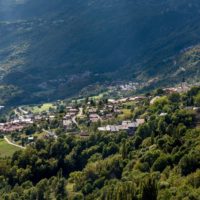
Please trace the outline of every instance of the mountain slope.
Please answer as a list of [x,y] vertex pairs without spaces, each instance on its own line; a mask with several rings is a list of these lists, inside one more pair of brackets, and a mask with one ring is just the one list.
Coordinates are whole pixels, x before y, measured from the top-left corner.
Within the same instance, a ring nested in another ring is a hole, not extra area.
[[16,98],[11,98],[8,103],[27,103],[43,101],[66,97],[74,94],[87,85],[99,82],[131,79],[142,80],[148,80],[148,78],[159,77],[170,71],[170,66],[166,66],[166,61],[173,56],[179,53],[183,49],[200,42],[200,35],[199,18],[200,4],[197,0],[187,1],[170,0],[164,1],[151,0],[147,1],[143,0],[126,1],[114,0],[89,0],[83,1],[61,0],[57,1],[37,0],[33,1],[27,0],[12,0],[6,1],[0,0],[0,34],[1,38],[0,45],[0,83],[6,85],[13,85],[21,91]]

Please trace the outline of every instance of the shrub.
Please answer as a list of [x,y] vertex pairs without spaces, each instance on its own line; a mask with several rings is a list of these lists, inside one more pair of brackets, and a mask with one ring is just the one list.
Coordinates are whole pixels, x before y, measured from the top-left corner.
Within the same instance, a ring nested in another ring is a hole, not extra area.
[[166,167],[166,166],[170,164],[170,160],[169,156],[163,155],[161,155],[154,163],[152,167],[153,172],[154,171],[158,171],[162,172]]

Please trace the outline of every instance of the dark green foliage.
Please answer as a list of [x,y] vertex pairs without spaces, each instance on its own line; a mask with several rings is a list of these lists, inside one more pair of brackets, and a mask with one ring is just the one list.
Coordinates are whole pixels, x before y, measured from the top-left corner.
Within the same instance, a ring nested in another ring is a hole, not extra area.
[[145,125],[140,126],[137,131],[136,134],[137,135],[143,139],[150,136],[151,134],[151,130],[148,124],[143,124]]
[[158,188],[156,180],[153,178],[148,178],[145,182],[142,188],[142,200],[157,200],[158,192]]
[[122,182],[120,183],[116,183],[109,186],[104,190],[103,189],[103,193],[101,197],[102,200],[114,200],[112,199],[121,200],[137,200],[136,192],[135,191],[135,187],[134,183],[130,182]]
[[59,179],[58,182],[55,192],[55,197],[56,195],[57,200],[62,200],[67,199],[67,197],[65,189],[65,179],[61,178],[63,179]]
[[[134,135],[130,136],[126,132],[108,133],[90,132],[89,138],[81,138],[75,135],[67,135],[60,130],[60,134],[57,140],[48,139],[44,140],[37,140],[34,145],[29,146],[25,150],[16,152],[11,158],[0,158],[0,193],[2,200],[8,199],[31,200],[52,200],[56,199],[61,200],[92,200],[96,199],[109,200],[155,200],[159,199],[163,200],[174,199],[198,199],[200,192],[199,188],[200,184],[200,154],[199,150],[200,144],[200,130],[197,123],[198,112],[190,111],[183,107],[188,98],[194,98],[196,94],[193,95],[184,94],[180,96],[180,102],[169,100],[171,97],[165,96],[154,105],[138,105],[139,109],[144,112],[139,115],[146,116],[147,120],[144,124],[139,127]],[[163,104],[167,111],[167,115],[161,116],[162,109]],[[34,128],[34,124],[31,128],[24,130],[26,132]]]
[[161,156],[157,158],[157,159],[154,163],[152,167],[153,171],[158,171],[162,172],[170,163],[170,158],[166,155],[161,155]]
[[169,100],[173,103],[179,103],[180,99],[180,94],[178,93],[174,93],[169,96]]
[[179,165],[180,165],[182,175],[186,175],[185,176],[191,173],[196,171],[196,170],[200,168],[200,152],[198,151],[194,151],[187,155],[183,156],[181,160],[180,161]]

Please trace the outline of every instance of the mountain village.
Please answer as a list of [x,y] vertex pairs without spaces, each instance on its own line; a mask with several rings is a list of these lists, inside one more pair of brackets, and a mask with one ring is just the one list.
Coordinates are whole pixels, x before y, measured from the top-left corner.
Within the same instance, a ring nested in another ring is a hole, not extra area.
[[[142,117],[134,117],[134,110],[146,103],[151,105],[157,100],[162,97],[162,95],[150,96],[141,95],[135,96],[117,99],[107,99],[103,98],[95,99],[91,97],[78,100],[73,100],[66,102],[58,102],[42,112],[33,112],[25,107],[21,106],[15,109],[6,121],[0,123],[0,130],[1,136],[8,135],[12,143],[16,144],[25,145],[32,144],[37,138],[52,139],[58,139],[59,131],[63,131],[67,134],[75,135],[81,137],[88,137],[91,131],[108,132],[116,133],[122,131],[126,132],[129,135],[133,135],[139,126],[143,124],[148,120],[148,116]],[[163,91],[166,94],[181,93],[186,92],[191,88],[182,85],[178,87],[168,88],[164,88]],[[164,112],[160,113],[160,117],[167,115],[167,113]],[[0,109],[5,109],[2,105]],[[198,108],[189,108],[193,110]],[[28,130],[33,129],[35,130]]]

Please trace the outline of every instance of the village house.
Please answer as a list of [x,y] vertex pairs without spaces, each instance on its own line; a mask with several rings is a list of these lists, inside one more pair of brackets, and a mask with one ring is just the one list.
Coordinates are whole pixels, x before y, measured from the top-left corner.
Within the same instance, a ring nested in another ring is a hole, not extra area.
[[33,136],[29,136],[28,139],[29,142],[33,142],[34,141],[34,137]]
[[114,109],[114,113],[118,114],[122,114],[123,112],[119,109]]
[[91,114],[90,113],[89,118],[92,123],[96,123],[97,122],[101,119],[99,115],[97,114]]
[[93,114],[97,113],[97,108],[90,108],[88,111],[89,114]]
[[24,125],[16,124],[8,123],[4,123],[6,124],[1,124],[0,129],[0,131],[4,132],[8,132],[21,131],[25,126]]
[[116,100],[112,99],[108,99],[108,103],[113,104],[117,104],[118,102]]
[[63,120],[67,120],[71,119],[71,115],[70,114],[66,114],[63,118]]
[[73,123],[71,119],[64,119],[63,121],[63,125],[66,129],[67,128],[71,127]]
[[108,125],[104,127],[100,127],[99,126],[98,131],[103,132],[114,132],[125,131],[129,134],[134,134],[134,133],[140,125],[144,124],[145,122],[145,120],[143,119],[136,119],[136,121],[135,122],[127,121],[123,121],[121,125]]
[[160,114],[159,116],[163,117],[167,115],[167,113],[163,113],[165,112],[161,113]]
[[68,106],[67,105],[66,110],[68,110],[72,109],[72,106]]
[[136,122],[138,126],[144,124],[145,123],[145,119],[136,119]]
[[43,117],[39,115],[35,115],[34,118],[35,121],[39,121],[43,119]]
[[54,132],[48,131],[48,133],[47,131],[44,137],[44,138],[48,138],[48,139],[52,138],[53,139],[57,139],[58,137]]
[[102,116],[103,115],[105,114],[105,110],[99,110],[99,112]]
[[70,111],[68,112],[73,113],[78,113],[79,110],[75,108],[72,108],[68,110]]
[[0,106],[0,110],[4,109],[5,107],[4,106]]
[[176,93],[184,93],[189,91],[190,89],[190,87],[188,85],[184,84],[180,85],[182,86],[176,87],[166,88],[162,89],[167,93],[169,94]]
[[88,137],[89,135],[89,133],[87,132],[81,131],[79,135],[82,137]]
[[138,96],[134,97],[130,97],[129,100],[130,101],[138,101],[146,99],[146,97],[144,96]]
[[113,118],[113,114],[109,113],[110,114],[106,114],[105,119],[109,119]]

